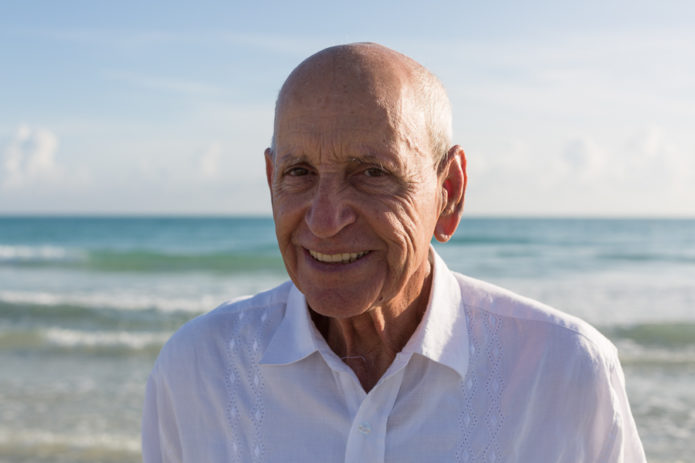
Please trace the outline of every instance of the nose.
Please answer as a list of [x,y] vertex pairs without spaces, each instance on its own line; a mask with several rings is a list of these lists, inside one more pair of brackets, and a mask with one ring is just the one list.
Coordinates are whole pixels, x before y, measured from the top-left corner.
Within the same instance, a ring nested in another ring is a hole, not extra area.
[[310,206],[306,212],[305,219],[309,229],[317,238],[328,238],[336,236],[339,232],[351,224],[355,222],[356,216],[355,212],[347,196],[347,192],[345,187],[341,186],[340,182],[335,179],[325,178],[327,179],[320,179],[312,197]]

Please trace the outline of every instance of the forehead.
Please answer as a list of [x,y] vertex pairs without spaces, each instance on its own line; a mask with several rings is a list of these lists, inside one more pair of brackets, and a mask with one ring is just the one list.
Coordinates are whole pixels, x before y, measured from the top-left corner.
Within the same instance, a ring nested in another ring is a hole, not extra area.
[[304,82],[296,88],[289,89],[278,105],[275,123],[275,140],[277,149],[296,149],[298,144],[307,150],[309,144],[322,151],[328,149],[375,150],[399,151],[403,148],[423,150],[427,147],[423,111],[417,107],[411,90],[403,86],[375,85],[373,81],[361,86],[351,82],[340,82],[324,79],[313,82]]

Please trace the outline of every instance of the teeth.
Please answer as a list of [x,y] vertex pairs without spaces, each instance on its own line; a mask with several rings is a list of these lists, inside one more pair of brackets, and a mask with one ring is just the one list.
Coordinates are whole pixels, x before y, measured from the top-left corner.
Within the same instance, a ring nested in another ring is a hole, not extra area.
[[368,251],[365,251],[357,253],[349,253],[327,254],[320,253],[315,251],[309,250],[309,252],[313,258],[321,262],[332,263],[349,263],[353,262],[362,257],[368,253]]

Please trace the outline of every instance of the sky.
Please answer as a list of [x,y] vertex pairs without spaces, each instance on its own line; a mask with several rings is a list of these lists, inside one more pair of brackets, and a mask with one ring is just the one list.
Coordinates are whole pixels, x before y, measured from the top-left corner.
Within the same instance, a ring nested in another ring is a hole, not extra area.
[[695,217],[695,1],[489,1],[355,1],[347,2],[303,1],[252,2],[32,1],[0,1],[0,214],[61,214],[270,215],[270,201],[264,174],[263,152],[271,139],[274,99],[287,74],[304,58],[332,44],[366,41],[378,42],[414,58],[439,77],[449,92],[454,112],[454,141],[466,150],[469,180],[464,214],[531,216],[618,216]]

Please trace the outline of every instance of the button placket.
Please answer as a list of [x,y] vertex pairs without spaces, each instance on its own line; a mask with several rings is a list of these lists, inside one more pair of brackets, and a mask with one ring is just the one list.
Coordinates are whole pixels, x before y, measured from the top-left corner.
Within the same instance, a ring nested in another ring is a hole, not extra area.
[[402,382],[404,369],[401,368],[377,384],[370,392],[361,403],[353,420],[346,448],[346,462],[377,462],[384,461],[385,454],[388,419]]

